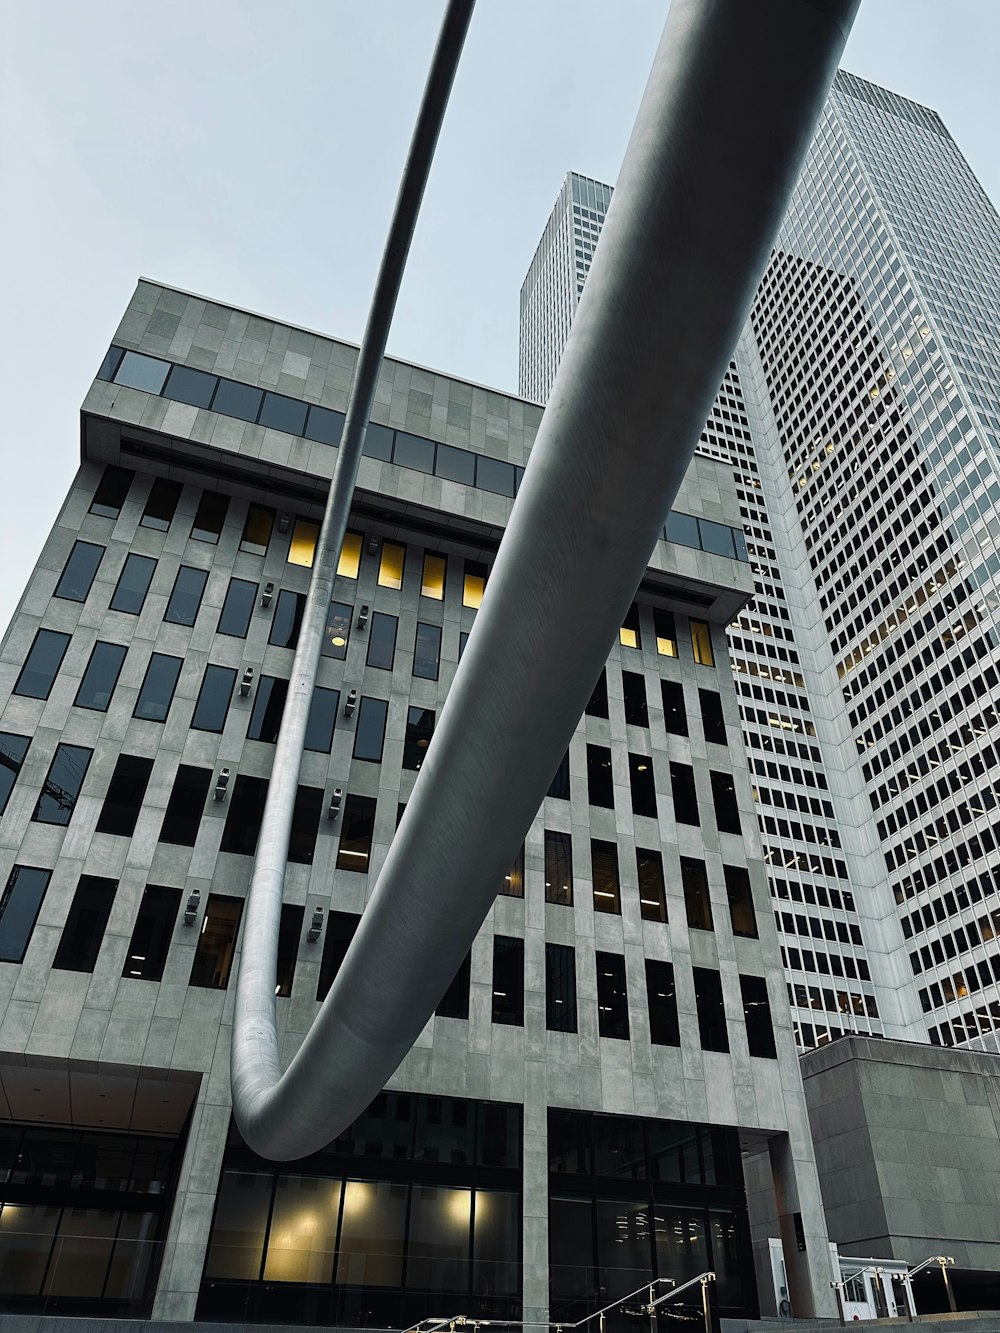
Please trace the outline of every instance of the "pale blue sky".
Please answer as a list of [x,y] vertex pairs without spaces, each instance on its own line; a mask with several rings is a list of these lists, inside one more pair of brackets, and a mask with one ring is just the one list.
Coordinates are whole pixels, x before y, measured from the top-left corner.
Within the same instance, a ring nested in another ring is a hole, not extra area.
[[[345,338],[359,339],[403,157],[443,7],[442,0],[175,0],[165,7],[119,0],[8,2],[0,8],[0,169],[4,185],[0,384],[4,417],[4,485],[0,491],[0,628],[6,625],[78,463],[78,408],[140,274]],[[389,353],[499,387],[516,390],[518,290],[542,227],[568,168],[613,182],[668,6],[661,0],[479,0],[435,164],[389,344]],[[844,67],[938,110],[996,205],[1000,199],[1000,0],[863,0]]]

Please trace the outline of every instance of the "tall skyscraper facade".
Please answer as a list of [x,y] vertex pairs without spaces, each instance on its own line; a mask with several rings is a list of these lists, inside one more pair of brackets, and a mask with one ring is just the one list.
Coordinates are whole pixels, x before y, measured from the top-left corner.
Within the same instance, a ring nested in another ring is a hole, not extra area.
[[[1000,283],[1000,223],[938,115],[844,72],[839,72],[773,254],[700,446],[733,465],[755,577],[757,597],[730,628],[730,644],[773,901],[801,1045],[816,1044],[847,1028],[944,1043],[995,1043],[1000,1024],[1000,825],[997,821],[997,599],[1000,481],[997,477]],[[522,387],[544,398],[552,375],[534,351],[532,322],[522,321]],[[534,263],[521,296],[522,311],[533,306]],[[860,1002],[841,974],[859,978]]]
[[[825,1226],[723,630],[754,592],[732,468],[707,454],[695,460],[573,741],[473,948],[412,1051],[367,1113],[324,1150],[296,1163],[267,1162],[250,1150],[231,1121],[228,1062],[241,917],[325,497],[357,352],[354,346],[142,280],[82,407],[80,465],[0,652],[0,1308],[46,1314],[403,1326],[425,1315],[571,1320],[662,1275],[681,1283],[711,1269],[723,1313],[751,1315],[770,1287],[767,1236],[754,1231],[742,1154],[767,1157],[797,1310],[833,1313]],[[275,982],[283,1059],[293,1055],[336,976],[421,767],[484,591],[542,412],[534,404],[413,365],[387,361],[382,370],[312,701],[291,837]]]

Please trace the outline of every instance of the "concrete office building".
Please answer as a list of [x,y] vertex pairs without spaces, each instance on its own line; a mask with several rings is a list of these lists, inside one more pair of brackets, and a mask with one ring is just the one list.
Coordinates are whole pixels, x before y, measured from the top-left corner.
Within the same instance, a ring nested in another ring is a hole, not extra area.
[[[757,811],[798,1039],[806,1049],[849,1031],[945,1044],[992,1041],[1000,1022],[1000,829],[996,820],[1000,718],[991,704],[998,682],[995,579],[1000,568],[1000,479],[996,474],[1000,408],[1000,222],[936,113],[840,71],[835,82],[766,273],[700,444],[703,451],[732,463],[755,580],[755,600],[730,627],[729,638]],[[551,380],[551,347],[538,352],[537,275],[553,270],[535,258],[522,291],[522,388],[543,400]],[[573,272],[561,291],[575,305],[604,214],[583,197],[585,178],[571,178],[555,208],[579,216]]]
[[[753,1315],[757,1300],[741,1152],[768,1150],[798,1310],[831,1313],[826,1233],[723,630],[753,593],[731,466],[698,456],[565,759],[466,963],[387,1090],[348,1132],[306,1161],[276,1165],[252,1154],[230,1121],[228,1054],[240,920],[317,530],[357,350],[352,346],[142,280],[82,407],[81,466],[0,650],[0,1305],[9,1312],[397,1325],[432,1312],[572,1318],[661,1274],[680,1281],[714,1269],[723,1312]],[[342,960],[416,778],[487,580],[541,414],[538,406],[405,363],[385,362],[333,601],[309,726],[293,827],[278,962],[278,1018],[286,1061],[302,1039]]]

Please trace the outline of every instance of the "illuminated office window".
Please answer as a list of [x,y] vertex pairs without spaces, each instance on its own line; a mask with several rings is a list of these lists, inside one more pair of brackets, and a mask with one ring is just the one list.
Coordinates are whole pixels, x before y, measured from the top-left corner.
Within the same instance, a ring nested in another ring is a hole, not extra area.
[[638,607],[633,603],[619,631],[619,639],[622,646],[637,649],[641,647],[641,639]]
[[314,561],[316,545],[319,533],[319,525],[314,522],[302,519],[296,519],[292,532],[287,559],[287,563],[311,568]]
[[480,562],[466,560],[464,567],[463,596],[463,607],[478,608],[481,604],[485,589],[487,573],[486,565]]
[[345,535],[338,562],[337,575],[354,580],[358,578],[361,558],[363,537],[359,533],[348,531]]
[[708,623],[691,620],[690,625],[693,653],[695,662],[702,665],[711,666],[715,665],[710,629]]
[[383,542],[378,577],[379,586],[397,590],[401,589],[403,577],[405,557],[405,546],[391,542]]
[[434,553],[426,552],[423,561],[421,587],[421,595],[439,601],[444,599],[447,562],[445,557]]

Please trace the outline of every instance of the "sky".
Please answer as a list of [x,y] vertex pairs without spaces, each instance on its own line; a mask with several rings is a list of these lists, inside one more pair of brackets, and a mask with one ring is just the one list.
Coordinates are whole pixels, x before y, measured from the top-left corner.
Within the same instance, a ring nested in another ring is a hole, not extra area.
[[[0,1],[0,303],[0,358],[4,475],[0,493],[0,630],[7,625],[78,466],[80,405],[140,275],[350,340],[359,340],[409,138],[444,5],[442,0],[182,0],[156,7],[131,0],[48,0],[43,5]],[[500,388],[517,390],[517,293],[567,169],[614,183],[666,12],[666,0],[479,0],[443,129],[388,344],[389,354]],[[863,0],[843,67],[938,110],[995,205],[1000,205],[1000,0]]]

